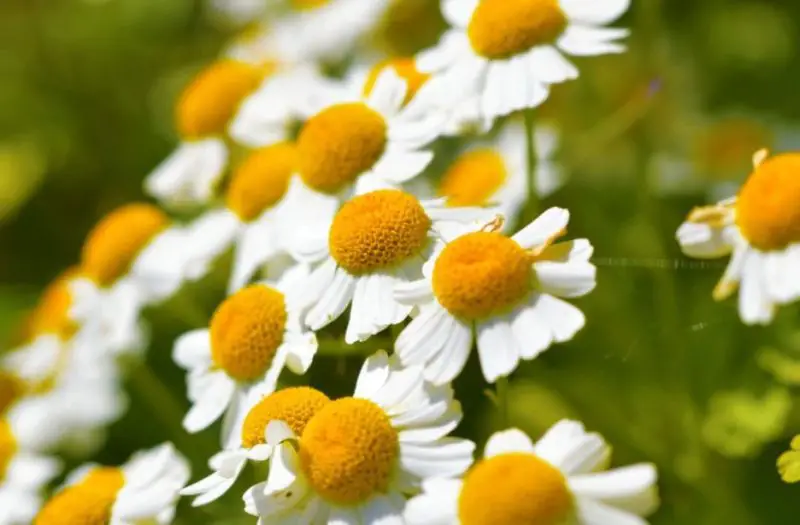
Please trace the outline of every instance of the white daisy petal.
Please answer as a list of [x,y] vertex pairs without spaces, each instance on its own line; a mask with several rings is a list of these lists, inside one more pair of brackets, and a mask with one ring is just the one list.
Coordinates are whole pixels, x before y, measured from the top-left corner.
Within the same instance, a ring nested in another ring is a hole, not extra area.
[[396,508],[388,497],[379,495],[373,498],[361,508],[362,523],[373,525],[405,525],[402,515],[402,508]]
[[534,47],[527,55],[527,60],[529,60],[529,67],[538,72],[538,80],[547,84],[555,84],[578,78],[578,69],[566,59],[557,49],[552,46],[547,45]]
[[609,447],[600,435],[595,433],[587,433],[582,424],[576,421],[562,420],[549,429],[547,433],[535,444],[534,450],[536,454],[560,469],[567,475],[584,474],[593,471],[608,458],[610,451]]
[[623,15],[629,8],[631,0],[559,0],[559,5],[570,20],[589,25],[605,25],[613,22]]
[[502,454],[516,452],[531,453],[535,452],[534,444],[526,434],[517,428],[494,433],[487,441],[484,451],[484,457],[488,458]]
[[218,139],[210,139],[201,141],[184,143],[169,157],[149,175],[145,182],[146,191],[163,202],[176,206],[205,203],[212,197],[216,183],[222,174],[228,158],[228,153],[224,142]]
[[389,376],[389,358],[385,351],[378,351],[366,359],[360,371],[356,384],[354,396],[356,397],[370,399],[384,386]]
[[496,382],[498,378],[507,376],[516,369],[520,358],[520,353],[509,322],[502,318],[483,322],[477,325],[477,345],[482,371],[487,382],[492,383]]
[[187,414],[183,421],[183,425],[186,430],[191,433],[195,433],[208,427],[224,413],[234,393],[236,386],[234,382],[226,377],[223,372],[213,373],[213,380],[209,381],[206,389],[195,402]]
[[629,513],[589,499],[580,498],[577,500],[578,514],[582,524],[589,525],[648,525],[648,522],[644,519]]
[[596,267],[588,262],[581,262],[559,263],[543,261],[534,264],[538,287],[542,292],[561,297],[573,298],[582,296],[592,291],[596,284]]
[[570,477],[569,482],[570,489],[580,498],[587,498],[600,501],[606,504],[632,512],[639,515],[647,515],[654,511],[658,503],[655,487],[657,480],[657,472],[654,466],[649,464],[641,464],[616,469],[606,472],[584,474]]
[[208,367],[211,363],[211,350],[210,335],[208,329],[203,328],[191,331],[184,334],[176,340],[173,350],[173,359],[178,365],[187,370],[202,367]]
[[458,523],[457,504],[462,485],[460,480],[437,478],[431,478],[422,482],[423,492],[422,494],[409,500],[406,506],[404,516],[408,525],[452,525]]
[[625,37],[630,33],[626,30],[593,27],[574,25],[569,25],[557,42],[557,47],[574,56],[591,56],[605,54],[621,53],[627,50],[625,46],[614,41]]
[[747,257],[742,270],[741,285],[739,296],[739,310],[742,321],[748,324],[767,324],[771,322],[775,313],[775,305],[768,296],[764,276],[764,257],[753,251]]
[[545,294],[537,295],[533,302],[533,307],[540,318],[544,320],[552,332],[554,341],[559,343],[571,340],[585,324],[585,316],[578,308],[567,302],[550,295]]
[[422,479],[437,477],[450,477],[462,475],[472,463],[475,446],[471,441],[455,438],[446,438],[430,444],[412,443],[401,443],[400,462],[403,468]]
[[688,256],[702,259],[723,257],[730,254],[733,247],[727,239],[723,229],[719,228],[714,228],[710,225],[690,222],[684,222],[677,231],[676,236],[682,250]]
[[535,220],[513,236],[512,239],[523,247],[528,249],[537,247],[543,244],[563,230],[565,230],[569,221],[569,211],[561,208],[550,208],[543,213]]
[[320,299],[308,313],[305,322],[312,330],[318,330],[327,325],[340,316],[348,306],[353,296],[356,280],[342,269],[336,268],[330,287],[326,289]]

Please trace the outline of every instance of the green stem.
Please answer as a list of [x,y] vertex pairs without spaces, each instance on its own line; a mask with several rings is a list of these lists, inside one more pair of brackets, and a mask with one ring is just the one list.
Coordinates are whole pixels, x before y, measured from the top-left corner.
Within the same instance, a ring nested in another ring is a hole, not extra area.
[[532,221],[536,216],[539,207],[536,176],[537,155],[534,138],[534,109],[528,109],[524,113],[526,140],[527,178],[527,201],[523,217],[525,223]]
[[495,398],[499,412],[499,417],[501,428],[504,429],[510,427],[509,404],[509,382],[508,377],[499,377],[496,383],[496,393]]

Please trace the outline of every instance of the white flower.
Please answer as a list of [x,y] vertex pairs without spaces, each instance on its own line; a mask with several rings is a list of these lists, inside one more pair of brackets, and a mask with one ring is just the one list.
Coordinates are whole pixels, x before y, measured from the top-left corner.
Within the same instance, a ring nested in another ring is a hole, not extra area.
[[174,361],[188,371],[187,388],[192,407],[182,423],[189,432],[197,432],[207,427],[224,414],[222,443],[227,444],[241,417],[248,409],[246,401],[251,390],[264,395],[274,392],[280,372],[286,367],[298,374],[306,373],[316,352],[317,342],[313,333],[304,332],[300,324],[294,289],[307,278],[307,269],[299,266],[285,273],[275,287],[265,284],[255,284],[242,289],[222,302],[212,317],[209,328],[187,332],[176,341],[173,354]]
[[66,486],[46,503],[37,517],[37,523],[84,523],[99,516],[111,525],[167,525],[172,523],[180,490],[189,478],[189,464],[169,443],[150,450],[135,454],[121,467],[109,467],[87,466],[79,469],[68,477]]
[[692,257],[705,259],[731,256],[729,264],[712,295],[716,301],[730,297],[741,284],[739,295],[739,315],[745,324],[769,324],[773,319],[778,305],[788,304],[800,298],[800,216],[800,187],[796,174],[800,166],[800,155],[792,153],[767,158],[768,154],[764,149],[754,157],[754,170],[736,197],[714,205],[693,210],[676,233],[683,252]]
[[366,360],[359,376],[354,396],[338,399],[327,404],[312,417],[300,438],[284,423],[272,420],[267,429],[267,442],[276,446],[281,445],[272,458],[267,482],[254,485],[245,495],[246,511],[260,518],[259,523],[295,523],[299,525],[325,523],[376,525],[383,523],[400,523],[406,495],[417,491],[421,480],[435,476],[447,477],[460,475],[472,461],[473,442],[447,436],[461,420],[461,410],[449,386],[435,387],[424,383],[418,368],[401,368],[382,351]]
[[390,326],[401,322],[411,313],[412,306],[401,303],[393,297],[393,289],[400,284],[415,281],[421,277],[422,265],[431,252],[440,234],[438,230],[455,221],[467,222],[491,215],[484,210],[473,208],[449,208],[443,200],[421,201],[402,190],[384,189],[359,195],[346,202],[335,216],[328,230],[318,236],[317,243],[309,242],[298,256],[312,262],[323,261],[313,271],[303,292],[302,303],[310,308],[304,320],[311,330],[318,330],[337,319],[352,302],[345,339],[348,344],[364,340]]
[[639,464],[606,471],[611,449],[600,435],[586,432],[581,423],[564,420],[554,425],[535,445],[521,430],[513,429],[495,433],[487,442],[483,459],[477,462],[463,479],[429,479],[423,482],[423,493],[409,501],[405,513],[407,525],[513,525],[524,522],[551,525],[566,523],[577,525],[646,525],[647,521],[640,517],[650,515],[658,505],[656,489],[657,472],[652,464]]
[[558,297],[573,298],[588,294],[595,286],[595,267],[589,262],[593,249],[587,239],[552,244],[565,233],[569,217],[568,210],[552,208],[510,238],[496,231],[499,225],[493,224],[475,232],[465,228],[451,232],[447,244],[423,267],[424,279],[396,287],[394,297],[400,303],[419,307],[419,313],[397,338],[394,350],[405,365],[423,365],[426,379],[437,384],[447,383],[457,376],[465,365],[473,344],[473,333],[477,333],[477,350],[484,376],[490,383],[514,371],[521,359],[533,359],[553,344],[570,340],[584,326],[585,318],[581,310]]
[[628,35],[628,30],[601,27],[618,18],[627,10],[630,0],[509,0],[502,2],[487,0],[441,0],[442,12],[453,28],[445,33],[436,47],[421,54],[418,58],[419,67],[424,71],[435,73],[449,85],[455,102],[470,102],[477,95],[480,115],[488,121],[515,111],[540,105],[549,95],[549,85],[577,78],[578,70],[562,54],[581,56],[623,52],[625,48],[616,41]]

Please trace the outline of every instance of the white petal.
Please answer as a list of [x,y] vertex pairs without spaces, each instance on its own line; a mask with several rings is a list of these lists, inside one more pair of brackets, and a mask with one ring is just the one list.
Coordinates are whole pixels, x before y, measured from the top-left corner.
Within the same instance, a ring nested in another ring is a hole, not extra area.
[[498,378],[507,376],[516,369],[520,358],[520,352],[517,347],[517,343],[512,331],[510,323],[504,318],[499,318],[477,324],[477,344],[479,357],[483,374],[487,382],[494,383]]
[[519,346],[520,354],[523,359],[530,360],[535,358],[545,350],[549,348],[553,341],[553,337],[552,330],[544,318],[537,313],[535,308],[526,304],[518,310],[512,321],[512,330]]
[[578,78],[578,69],[572,64],[554,47],[547,45],[534,47],[527,55],[528,67],[537,72],[537,80],[549,84],[555,84]]
[[233,395],[236,388],[235,383],[221,372],[216,372],[208,383],[207,388],[195,402],[186,416],[183,421],[183,425],[186,430],[191,433],[195,433],[208,427],[224,413]]
[[244,227],[235,248],[228,288],[229,295],[242,288],[247,284],[258,269],[280,250],[278,240],[273,231],[275,227],[269,219],[259,220]]
[[543,244],[555,236],[560,232],[566,229],[570,215],[568,210],[560,208],[550,208],[543,213],[535,220],[513,236],[512,239],[524,248],[528,249],[537,247]]
[[211,347],[209,330],[204,328],[191,331],[184,334],[177,339],[174,345],[173,352],[173,361],[184,369],[207,368],[211,365]]
[[613,22],[622,16],[628,9],[630,5],[630,0],[559,0],[559,5],[570,20],[589,25],[604,25]]
[[467,27],[480,0],[442,0],[441,7],[442,14],[451,25],[458,27]]
[[587,432],[581,423],[563,419],[551,427],[535,445],[535,453],[564,472],[568,475],[582,474],[594,471],[597,467],[607,460],[610,450],[607,444],[599,434]]
[[429,151],[390,151],[385,153],[373,167],[374,174],[381,179],[392,184],[400,184],[405,183],[418,175],[429,165],[433,158],[433,153]]
[[589,499],[580,498],[577,500],[578,512],[582,525],[649,525],[646,520],[629,513]]
[[614,469],[610,471],[573,476],[569,478],[569,487],[578,497],[598,500],[609,505],[629,511],[639,515],[647,515],[654,511],[658,503],[655,487],[657,480],[657,472],[655,466],[648,464],[639,464],[632,466]]
[[432,478],[422,482],[424,492],[408,501],[405,510],[404,516],[408,525],[455,525],[459,524],[458,513],[458,499],[462,485],[460,480]]
[[756,251],[752,251],[746,259],[742,273],[741,286],[739,297],[739,310],[742,321],[748,324],[769,324],[773,319],[775,312],[775,305],[768,296],[764,276],[764,257]]
[[574,262],[566,263],[544,261],[533,264],[539,289],[543,292],[562,297],[572,298],[582,296],[592,291],[596,284],[596,269],[594,265],[587,262]]
[[403,469],[422,479],[438,477],[453,477],[462,475],[472,463],[475,444],[468,440],[457,438],[446,438],[430,444],[412,443],[402,443],[400,453],[400,463]]
[[732,246],[726,237],[722,228],[714,228],[706,224],[701,224],[689,222],[685,222],[678,229],[676,235],[677,240],[683,252],[690,257],[700,258],[704,259],[721,257],[729,255],[732,250]]
[[332,281],[329,288],[326,289],[320,299],[307,314],[305,322],[312,330],[318,330],[334,321],[342,314],[349,304],[353,296],[356,280],[344,270],[337,267]]
[[228,158],[227,148],[222,140],[210,139],[201,141],[184,143],[169,157],[149,175],[145,182],[145,188],[147,192],[162,201],[171,205],[180,206],[191,204],[204,204],[212,198],[216,183],[222,174]]
[[625,46],[614,41],[626,37],[629,31],[620,29],[599,28],[583,26],[573,24],[567,27],[564,33],[557,41],[557,46],[567,53],[576,56],[590,56],[606,54],[622,53],[626,50]]
[[394,299],[400,303],[413,306],[428,302],[433,299],[433,291],[431,286],[431,282],[427,279],[419,279],[419,280],[407,282],[398,282],[393,292]]
[[471,351],[473,338],[472,327],[452,317],[453,323],[449,326],[447,338],[439,350],[429,359],[424,371],[424,378],[434,385],[444,385],[450,382],[458,376],[465,366]]
[[363,525],[405,525],[402,515],[402,509],[394,506],[389,498],[385,496],[377,495],[363,506],[361,512]]
[[389,364],[389,358],[385,351],[378,351],[366,359],[360,371],[357,381],[355,389],[354,397],[368,399],[372,399],[375,395],[384,385],[388,379],[390,371]]
[[585,324],[585,316],[578,308],[567,302],[552,296],[545,294],[540,294],[534,300],[533,307],[536,313],[552,331],[554,341],[559,343],[571,340]]
[[502,454],[516,452],[529,453],[534,454],[534,445],[530,438],[523,432],[518,429],[515,428],[494,433],[487,441],[484,451],[484,457],[488,458]]

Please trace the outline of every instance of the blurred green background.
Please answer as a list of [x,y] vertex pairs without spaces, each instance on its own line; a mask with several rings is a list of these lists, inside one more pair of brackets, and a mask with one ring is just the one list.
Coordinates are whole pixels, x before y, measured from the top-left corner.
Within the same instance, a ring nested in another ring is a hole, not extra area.
[[[652,460],[660,467],[663,505],[654,524],[797,524],[800,507],[800,488],[782,484],[775,469],[776,458],[800,429],[800,336],[797,307],[784,308],[770,328],[744,328],[732,302],[713,304],[710,293],[726,261],[696,262],[681,257],[673,233],[690,207],[724,193],[747,174],[750,155],[764,145],[782,151],[800,147],[800,3],[775,0],[634,0],[632,10],[619,24],[632,28],[628,54],[579,61],[582,78],[557,89],[537,118],[555,122],[564,134],[560,160],[569,176],[569,184],[542,204],[565,206],[572,210],[571,236],[586,236],[594,242],[599,269],[597,290],[580,302],[589,324],[572,343],[557,346],[513,375],[510,421],[536,436],[561,416],[579,418],[614,444],[617,463]],[[0,10],[0,339],[12,343],[20,320],[46,282],[77,259],[84,234],[101,215],[118,204],[142,198],[142,178],[174,148],[171,105],[185,81],[218,53],[235,29],[213,17],[200,0],[2,0]],[[132,409],[113,427],[98,460],[120,463],[134,450],[171,438],[193,460],[195,477],[206,475],[205,458],[217,448],[213,431],[189,438],[175,420],[185,408],[182,373],[170,362],[171,340],[190,327],[173,302],[150,312],[154,339],[148,359],[167,390],[145,377],[132,377]],[[480,442],[500,425],[475,361],[455,384],[466,415],[459,432]],[[338,357],[334,366],[314,365],[309,380],[335,396],[350,393],[362,357]],[[183,523],[250,522],[233,496],[202,510],[182,509]],[[183,292],[209,313],[222,296],[222,278]],[[438,18],[429,14],[430,27],[437,28]],[[406,0],[425,8],[428,0]],[[165,396],[175,399],[171,414]]]

